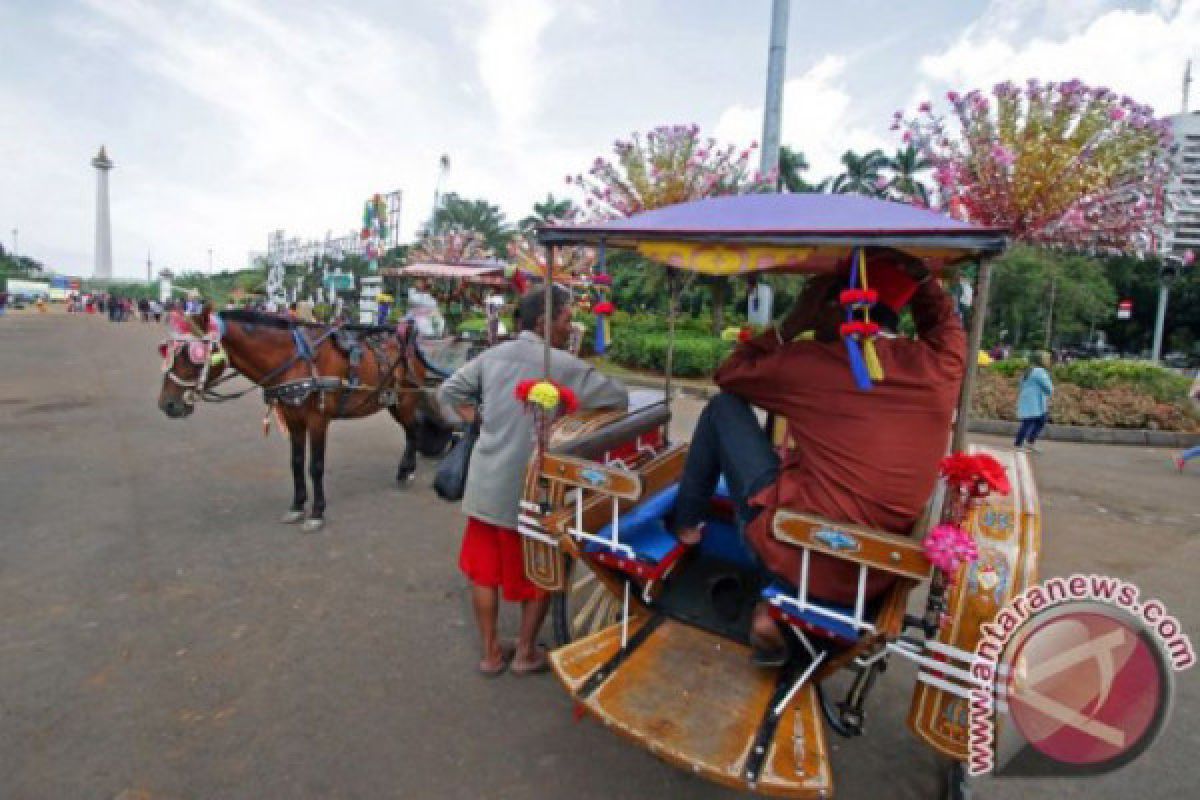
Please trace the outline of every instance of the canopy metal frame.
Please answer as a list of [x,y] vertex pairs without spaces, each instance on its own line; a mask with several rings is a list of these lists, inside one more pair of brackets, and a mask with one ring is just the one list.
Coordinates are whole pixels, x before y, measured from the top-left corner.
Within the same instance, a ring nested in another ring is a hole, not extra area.
[[[1008,247],[1008,238],[1003,230],[987,228],[941,233],[922,231],[823,231],[819,233],[792,231],[715,231],[639,229],[628,219],[613,224],[596,226],[544,226],[538,229],[538,240],[545,248],[549,276],[545,283],[545,378],[551,379],[552,280],[555,249],[561,246],[592,246],[602,250],[611,247],[634,250],[642,242],[668,241],[703,244],[790,247],[889,247],[901,250],[951,250],[962,255],[946,261],[946,265],[976,262],[978,266],[968,327],[967,362],[954,424],[951,446],[955,452],[967,447],[971,400],[978,380],[978,353],[982,342],[991,288],[992,260]],[[667,406],[671,404],[672,364],[678,284],[673,275],[678,268],[664,266],[668,274],[668,354],[664,378]],[[778,269],[746,272],[724,276],[730,278],[748,277],[766,272],[802,272],[806,270]]]

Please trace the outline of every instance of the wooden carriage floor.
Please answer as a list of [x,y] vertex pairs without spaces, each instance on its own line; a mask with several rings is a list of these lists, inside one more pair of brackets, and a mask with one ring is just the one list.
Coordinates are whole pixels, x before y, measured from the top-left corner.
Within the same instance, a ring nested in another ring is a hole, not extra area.
[[615,625],[551,653],[555,672],[576,700],[599,720],[669,762],[725,785],[780,797],[819,798],[832,796],[832,782],[823,725],[813,684],[806,684],[794,697],[775,726],[764,753],[754,758],[755,741],[772,706],[779,701],[779,673],[754,667],[747,647],[674,620],[641,618],[630,623],[628,651],[621,657],[621,625]]

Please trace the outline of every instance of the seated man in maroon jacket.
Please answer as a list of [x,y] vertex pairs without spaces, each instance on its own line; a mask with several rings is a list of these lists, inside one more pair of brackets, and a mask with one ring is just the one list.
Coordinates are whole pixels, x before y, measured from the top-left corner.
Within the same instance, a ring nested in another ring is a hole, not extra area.
[[[880,294],[871,318],[894,332],[898,311],[910,301],[917,338],[883,334],[874,342],[885,377],[867,392],[857,387],[839,331],[843,316],[838,294],[847,284],[846,274],[814,277],[783,324],[740,345],[714,376],[723,393],[712,398],[699,419],[680,486],[674,529],[682,542],[696,543],[703,534],[702,522],[719,476],[724,475],[750,547],[768,570],[795,586],[800,570],[800,549],[775,540],[770,533],[775,510],[783,508],[909,535],[935,487],[938,462],[944,456],[966,362],[966,338],[952,300],[920,262],[894,250],[866,250],[870,286]],[[812,598],[852,605],[857,584],[857,565],[813,553],[807,587]],[[784,638],[761,604],[756,613],[751,637],[759,664],[773,665],[787,659]],[[758,423],[751,404],[784,417],[793,447],[780,456]],[[877,596],[892,583],[889,574],[872,572],[867,585],[867,600]]]

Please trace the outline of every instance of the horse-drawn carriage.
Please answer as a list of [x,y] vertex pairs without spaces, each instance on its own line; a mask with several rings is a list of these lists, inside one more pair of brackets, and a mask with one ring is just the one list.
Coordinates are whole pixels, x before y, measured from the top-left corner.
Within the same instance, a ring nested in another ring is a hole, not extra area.
[[[904,656],[919,666],[907,724],[917,738],[950,760],[948,790],[954,797],[966,793],[967,702],[975,681],[970,672],[981,627],[1006,601],[1035,581],[1041,534],[1038,501],[1030,466],[1024,454],[994,451],[1012,488],[969,503],[961,523],[979,546],[979,559],[948,574],[929,561],[921,538],[958,499],[941,486],[910,536],[824,519],[794,508],[776,513],[771,535],[801,552],[799,574],[784,582],[763,573],[747,550],[720,485],[713,499],[704,538],[690,549],[671,534],[670,519],[689,446],[670,435],[671,382],[669,365],[664,395],[634,395],[629,411],[591,411],[559,419],[528,471],[520,512],[526,575],[555,596],[552,619],[559,647],[551,654],[553,670],[580,708],[667,761],[720,784],[785,797],[829,797],[833,790],[827,728],[844,737],[862,734],[865,698],[892,655]],[[826,273],[864,247],[885,246],[918,258],[936,273],[954,272],[965,261],[979,264],[975,308],[970,321],[968,352],[978,351],[988,290],[988,260],[1005,248],[1003,232],[974,226],[912,207],[864,198],[822,195],[761,195],[708,200],[666,208],[607,223],[543,228],[539,235],[552,264],[554,247],[587,245],[629,249],[668,267],[672,333],[679,275],[689,272],[748,277],[770,272]],[[764,669],[750,663],[747,633],[751,609],[762,601],[804,648],[782,668]],[[812,556],[848,560],[858,571],[856,600],[844,606],[821,601],[807,593]],[[948,451],[968,451],[965,426],[976,364],[969,358],[954,430],[945,431]],[[872,601],[863,590],[871,573],[894,576],[890,588]],[[830,697],[831,677],[849,671],[849,690],[843,698]]]

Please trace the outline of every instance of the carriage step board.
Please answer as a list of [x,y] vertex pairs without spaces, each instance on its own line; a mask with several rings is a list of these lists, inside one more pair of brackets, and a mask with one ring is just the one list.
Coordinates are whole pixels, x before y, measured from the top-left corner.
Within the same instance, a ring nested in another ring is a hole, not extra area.
[[[814,685],[804,684],[777,719],[771,717],[772,705],[780,698],[778,672],[754,667],[747,647],[671,619],[642,618],[631,621],[626,652],[621,653],[621,626],[617,624],[554,651],[550,657],[556,675],[580,705],[604,723],[666,761],[724,785],[770,796],[797,798],[827,798],[833,794],[826,739]],[[754,753],[755,743],[765,729],[770,736],[764,752]]]

